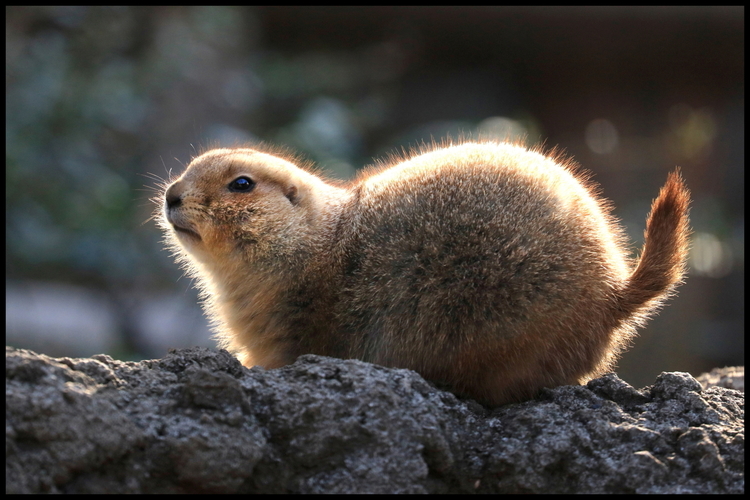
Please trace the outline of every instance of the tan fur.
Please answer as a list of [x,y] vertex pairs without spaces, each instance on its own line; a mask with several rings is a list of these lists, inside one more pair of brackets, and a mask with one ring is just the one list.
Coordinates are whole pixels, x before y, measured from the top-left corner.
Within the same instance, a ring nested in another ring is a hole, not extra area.
[[[687,250],[689,194],[678,172],[672,173],[651,209],[642,256],[635,264],[627,258],[623,233],[591,182],[571,162],[558,155],[548,156],[513,144],[468,142],[437,147],[369,169],[350,185],[336,186],[280,157],[250,149],[218,149],[195,158],[181,177],[167,188],[161,222],[171,246],[202,287],[206,310],[213,319],[221,345],[237,353],[244,365],[272,368],[291,363],[304,352],[359,360],[412,369],[444,387],[492,406],[527,399],[542,388],[582,382],[610,370],[639,327],[656,311],[682,280]],[[230,183],[243,175],[255,184],[249,192],[231,192]]]

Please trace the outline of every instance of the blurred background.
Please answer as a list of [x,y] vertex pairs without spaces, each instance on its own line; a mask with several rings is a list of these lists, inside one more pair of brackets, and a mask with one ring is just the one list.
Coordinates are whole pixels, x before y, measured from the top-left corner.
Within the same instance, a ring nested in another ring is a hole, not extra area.
[[169,347],[214,346],[191,284],[163,248],[152,214],[156,184],[170,172],[177,173],[203,148],[262,140],[291,148],[322,166],[332,177],[345,178],[387,153],[462,133],[491,137],[524,136],[528,143],[558,146],[592,172],[627,229],[635,250],[640,247],[648,209],[669,171],[680,165],[694,197],[691,216],[694,231],[688,280],[674,300],[645,329],[617,368],[621,378],[638,387],[651,383],[660,372],[676,370],[699,374],[718,366],[744,364],[744,7],[533,8],[475,7],[248,8],[244,7],[6,7],[6,343],[51,355],[81,357],[103,352],[122,360],[162,357]]

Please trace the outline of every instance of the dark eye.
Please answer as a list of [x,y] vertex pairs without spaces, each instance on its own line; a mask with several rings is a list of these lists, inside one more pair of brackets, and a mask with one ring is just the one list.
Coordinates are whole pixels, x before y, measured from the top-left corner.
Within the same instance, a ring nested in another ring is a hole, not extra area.
[[255,182],[248,178],[243,176],[236,179],[231,182],[228,187],[230,191],[235,192],[248,192],[252,190],[255,185]]

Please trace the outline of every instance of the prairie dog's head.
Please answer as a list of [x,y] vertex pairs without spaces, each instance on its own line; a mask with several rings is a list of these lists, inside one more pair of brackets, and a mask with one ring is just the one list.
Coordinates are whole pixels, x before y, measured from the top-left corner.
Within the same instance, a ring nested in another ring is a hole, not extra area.
[[251,149],[216,149],[203,154],[192,161],[183,174],[165,190],[163,204],[163,224],[174,246],[181,249],[202,264],[211,268],[221,265],[262,262],[265,258],[282,258],[298,251],[301,241],[313,234],[326,208],[327,201],[336,189],[284,159]]

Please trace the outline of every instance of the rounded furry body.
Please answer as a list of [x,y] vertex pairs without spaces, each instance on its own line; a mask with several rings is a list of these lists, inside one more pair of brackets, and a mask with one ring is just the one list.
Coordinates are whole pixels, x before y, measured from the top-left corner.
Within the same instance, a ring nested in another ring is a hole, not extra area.
[[644,248],[637,262],[628,260],[623,232],[591,184],[570,162],[512,144],[468,142],[434,149],[369,170],[349,185],[334,185],[281,157],[251,149],[217,149],[198,156],[165,191],[161,221],[171,246],[202,287],[205,308],[214,322],[221,345],[238,354],[245,366],[280,367],[307,353],[362,360],[388,366],[412,369],[444,388],[492,406],[533,397],[540,388],[581,382],[607,372],[646,319],[654,313],[682,280],[687,252],[689,194],[678,172],[670,174],[648,218]]

